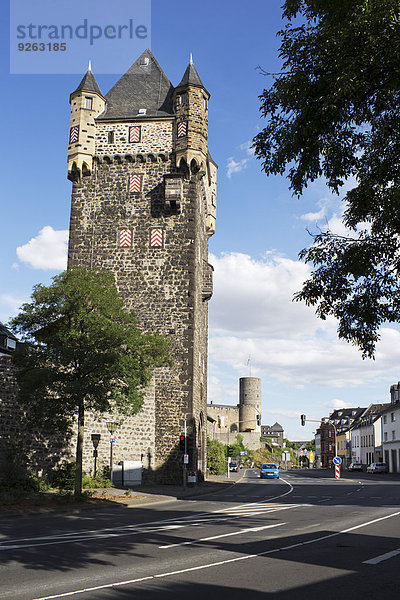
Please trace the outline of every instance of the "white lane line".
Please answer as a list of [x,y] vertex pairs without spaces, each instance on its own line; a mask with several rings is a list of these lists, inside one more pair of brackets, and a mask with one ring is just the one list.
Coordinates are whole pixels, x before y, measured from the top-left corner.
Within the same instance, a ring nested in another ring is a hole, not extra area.
[[271,525],[249,528],[227,533],[209,537],[191,540],[179,543],[172,544],[158,547],[160,549],[168,549],[173,547],[177,547],[187,545],[192,545],[201,542],[214,540],[226,537],[234,536],[244,534],[251,532],[257,532],[272,528],[278,527],[287,524],[285,523],[279,523],[277,524],[271,524]]
[[400,554],[400,549],[395,550],[376,557],[372,559],[365,561],[363,561],[363,564],[366,564],[375,565],[379,563],[389,559]]
[[52,600],[56,599],[84,593],[128,585],[159,578],[165,578],[171,576],[192,572],[224,565],[272,554],[282,551],[315,543],[341,535],[393,517],[400,515],[400,512],[397,512],[347,529],[307,541],[258,553],[243,556],[189,568],[171,572],[167,572],[156,575],[149,576],[141,578],[107,584],[102,585],[90,588],[84,588],[79,590],[33,599],[34,600]]

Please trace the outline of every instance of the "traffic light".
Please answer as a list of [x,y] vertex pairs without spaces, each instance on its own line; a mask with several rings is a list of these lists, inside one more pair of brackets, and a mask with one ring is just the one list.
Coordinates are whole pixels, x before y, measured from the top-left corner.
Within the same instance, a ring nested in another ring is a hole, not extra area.
[[183,452],[185,452],[185,437],[184,435],[180,435],[179,440],[179,449]]
[[259,414],[257,414],[256,419],[257,426],[260,426],[261,424],[261,415]]
[[233,454],[233,448],[232,446],[228,446],[228,456],[232,456]]
[[301,420],[301,425],[304,426],[305,426],[306,420],[306,416],[305,414],[301,414],[300,416]]

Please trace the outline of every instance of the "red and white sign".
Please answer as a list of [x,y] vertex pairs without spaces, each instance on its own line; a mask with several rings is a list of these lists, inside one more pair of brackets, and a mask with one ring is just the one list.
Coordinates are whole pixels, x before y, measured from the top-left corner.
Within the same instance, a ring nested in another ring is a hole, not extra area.
[[122,229],[120,230],[119,239],[119,243],[120,247],[131,247],[132,243],[132,233],[130,229]]
[[74,143],[78,141],[79,137],[79,126],[75,126],[70,129],[70,143]]
[[129,180],[129,192],[140,192],[141,190],[141,180],[142,176],[140,175],[130,175]]
[[178,125],[177,134],[178,138],[183,137],[187,135],[187,121],[181,121],[183,122],[179,122]]
[[338,479],[340,478],[340,465],[335,465],[335,478]]
[[153,228],[155,229],[151,229],[150,240],[150,246],[153,247],[162,247],[163,245],[163,232],[161,228]]
[[129,128],[129,142],[134,143],[136,142],[140,142],[141,138],[141,127],[139,126],[132,126],[130,127]]

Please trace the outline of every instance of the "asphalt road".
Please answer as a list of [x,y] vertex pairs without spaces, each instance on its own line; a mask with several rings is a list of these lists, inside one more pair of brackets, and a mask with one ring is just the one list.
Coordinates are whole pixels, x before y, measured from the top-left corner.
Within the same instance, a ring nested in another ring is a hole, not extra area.
[[52,598],[85,600],[172,599],[180,598],[210,600],[222,598],[246,600],[269,598],[274,600],[381,599],[390,600],[400,598],[400,480],[388,475],[348,474],[336,482],[328,472],[303,471],[282,473],[280,480],[260,480],[255,469],[234,476],[237,483],[228,489],[193,500],[181,500],[144,507],[88,510],[79,512],[0,518],[0,598],[10,600],[46,600]]

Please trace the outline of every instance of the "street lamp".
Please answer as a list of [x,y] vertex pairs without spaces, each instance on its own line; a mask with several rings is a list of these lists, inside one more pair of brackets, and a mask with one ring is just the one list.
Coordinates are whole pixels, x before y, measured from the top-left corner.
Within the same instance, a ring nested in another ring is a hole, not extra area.
[[110,434],[110,479],[112,482],[112,476],[113,456],[113,444],[115,441],[114,435],[113,435],[117,427],[117,423],[114,420],[110,420],[106,422],[107,427]]
[[96,477],[97,469],[97,459],[98,453],[97,449],[101,438],[100,434],[92,434],[91,437],[94,449],[93,453],[94,461],[94,477]]

